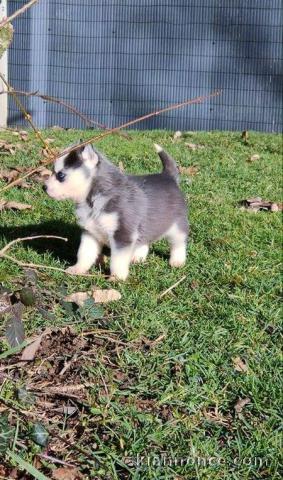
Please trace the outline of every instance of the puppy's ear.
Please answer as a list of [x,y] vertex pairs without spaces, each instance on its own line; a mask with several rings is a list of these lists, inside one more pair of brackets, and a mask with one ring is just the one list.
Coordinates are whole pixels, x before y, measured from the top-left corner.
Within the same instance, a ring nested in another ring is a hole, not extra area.
[[82,147],[81,155],[83,160],[85,164],[91,168],[97,165],[99,161],[99,158],[96,152],[95,152],[90,144],[86,145],[87,146]]

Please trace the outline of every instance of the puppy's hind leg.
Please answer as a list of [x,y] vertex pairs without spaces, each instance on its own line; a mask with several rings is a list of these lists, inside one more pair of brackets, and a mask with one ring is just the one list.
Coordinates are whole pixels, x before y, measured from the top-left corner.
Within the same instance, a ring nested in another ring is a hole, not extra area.
[[187,232],[184,231],[176,224],[174,224],[167,233],[167,237],[169,241],[170,245],[170,256],[169,263],[171,267],[180,267],[184,265],[186,260],[187,235]]
[[81,240],[77,255],[77,263],[74,265],[66,269],[66,272],[72,274],[83,274],[87,272],[96,261],[100,252],[101,252],[102,246],[92,235],[87,232],[82,232]]

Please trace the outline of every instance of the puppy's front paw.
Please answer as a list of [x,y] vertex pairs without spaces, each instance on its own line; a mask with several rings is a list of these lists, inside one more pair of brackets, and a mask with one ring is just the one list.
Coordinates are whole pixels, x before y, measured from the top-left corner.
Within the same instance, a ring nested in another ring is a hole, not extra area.
[[181,267],[185,265],[185,259],[179,258],[173,258],[169,260],[169,263],[171,267],[176,268]]
[[144,257],[134,256],[133,256],[131,260],[132,263],[135,264],[143,263],[145,262],[145,258]]
[[114,273],[116,274],[111,273],[110,277],[107,279],[112,282],[125,281],[127,279],[128,275],[128,273],[123,273],[119,272],[121,273]]
[[145,262],[149,250],[149,246],[147,245],[140,245],[142,246],[138,246],[135,250],[131,260],[132,263],[141,263]]
[[64,271],[67,273],[73,275],[78,275],[87,273],[87,270],[84,269],[78,265],[74,265],[70,267],[69,267]]

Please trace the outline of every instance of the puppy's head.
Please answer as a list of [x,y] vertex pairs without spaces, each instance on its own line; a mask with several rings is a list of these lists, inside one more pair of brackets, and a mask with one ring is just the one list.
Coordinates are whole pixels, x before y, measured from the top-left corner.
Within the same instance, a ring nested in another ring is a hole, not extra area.
[[51,197],[58,200],[70,199],[77,203],[79,203],[85,200],[89,192],[92,181],[95,176],[100,159],[98,154],[94,150],[91,145],[86,145],[75,150],[64,156],[58,158],[54,164],[54,169],[52,174],[45,183],[45,192]]

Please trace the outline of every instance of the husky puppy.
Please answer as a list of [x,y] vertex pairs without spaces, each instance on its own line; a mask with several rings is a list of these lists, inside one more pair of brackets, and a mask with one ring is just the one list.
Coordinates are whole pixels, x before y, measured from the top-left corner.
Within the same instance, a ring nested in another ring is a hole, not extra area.
[[179,174],[175,161],[158,145],[154,145],[163,164],[163,171],[157,174],[143,175],[137,176],[124,174],[103,155],[92,146],[88,145],[77,149],[55,161],[53,173],[45,183],[45,190],[50,197],[59,200],[70,199],[75,202],[78,221],[83,231],[75,265],[70,267],[65,271],[72,274],[85,274],[96,261],[104,245],[110,246],[111,252],[110,268],[112,276],[124,281],[128,276],[130,262],[145,262],[151,243],[162,238],[168,239],[170,246],[170,258],[169,262],[172,267],[179,267],[184,265],[186,258],[186,248],[188,232],[187,207],[183,196],[178,186]]

